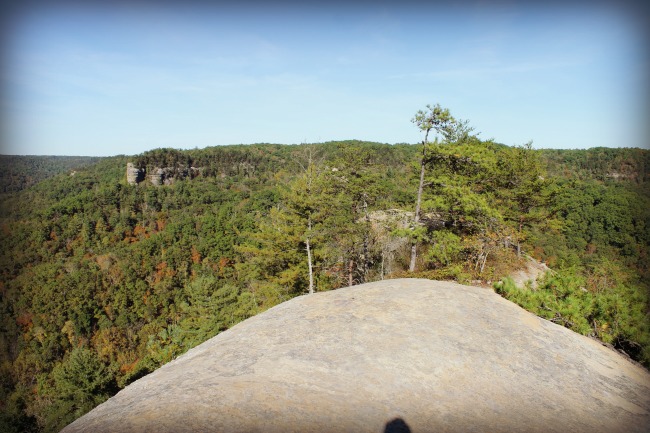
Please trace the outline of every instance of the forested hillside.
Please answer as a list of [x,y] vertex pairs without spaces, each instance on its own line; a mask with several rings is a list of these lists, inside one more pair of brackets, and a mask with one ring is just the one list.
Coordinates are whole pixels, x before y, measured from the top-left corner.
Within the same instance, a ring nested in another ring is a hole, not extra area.
[[0,194],[19,191],[29,187],[47,178],[66,172],[73,175],[75,169],[96,163],[101,158],[95,157],[44,156],[28,156],[0,155]]
[[[498,292],[553,321],[609,343],[650,367],[650,331],[648,327],[648,260],[650,209],[648,194],[648,151],[635,149],[574,151],[534,151],[530,146],[510,147],[479,139],[451,117],[447,125],[420,123],[424,143],[392,145],[354,141],[296,145],[227,146],[185,151],[159,149],[132,157],[103,158],[93,164],[46,179],[22,190],[1,195],[0,226],[3,241],[0,260],[1,334],[0,431],[56,431],[134,380],[238,322],[294,296],[397,276],[413,276],[487,284],[497,283],[524,263],[526,254],[545,261],[553,270],[537,288],[517,288],[508,278],[497,284]],[[126,181],[127,162],[147,174],[134,185]],[[161,172],[166,182],[154,186],[148,176]],[[419,212],[415,212],[420,178],[422,189]]]

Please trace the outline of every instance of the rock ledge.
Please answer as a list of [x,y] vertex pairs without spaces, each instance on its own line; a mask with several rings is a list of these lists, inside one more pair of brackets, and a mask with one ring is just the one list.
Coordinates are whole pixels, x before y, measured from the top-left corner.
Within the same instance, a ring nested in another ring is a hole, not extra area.
[[200,345],[132,385],[65,428],[63,432],[392,432],[399,431],[422,432],[650,432],[650,374],[597,342],[534,316],[487,289],[419,279],[403,279],[378,282],[296,298],[243,322]]

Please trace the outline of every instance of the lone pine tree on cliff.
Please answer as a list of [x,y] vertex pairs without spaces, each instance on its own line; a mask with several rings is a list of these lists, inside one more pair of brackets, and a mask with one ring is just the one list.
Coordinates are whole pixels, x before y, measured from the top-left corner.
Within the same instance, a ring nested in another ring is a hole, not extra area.
[[422,141],[422,150],[420,166],[420,173],[413,228],[409,272],[414,272],[417,259],[417,244],[418,240],[422,240],[424,234],[422,228],[418,227],[420,218],[422,196],[425,180],[425,168],[427,160],[427,151],[429,144],[429,135],[432,130],[440,135],[446,143],[460,142],[468,137],[473,128],[468,126],[468,121],[457,120],[452,116],[447,108],[442,108],[438,103],[435,106],[427,105],[425,110],[419,110],[411,121],[424,133],[424,137]]

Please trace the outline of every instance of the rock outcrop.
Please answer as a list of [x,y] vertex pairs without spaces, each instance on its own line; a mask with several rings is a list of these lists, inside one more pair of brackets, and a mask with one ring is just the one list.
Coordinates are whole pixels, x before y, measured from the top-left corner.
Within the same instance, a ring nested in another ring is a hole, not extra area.
[[529,283],[531,288],[537,288],[538,284],[538,280],[551,270],[545,263],[538,261],[531,257],[526,257],[525,267],[514,272],[510,276],[518,287],[524,287]]
[[371,283],[339,290],[298,297],[243,322],[213,338],[133,384],[64,429],[64,433],[83,432],[405,432],[642,432],[650,429],[650,373],[597,342],[532,315],[488,289],[417,279],[401,279]]
[[157,186],[159,186],[163,184],[164,180],[164,170],[160,168],[155,168],[148,176],[150,181],[152,185]]
[[162,168],[158,167],[148,168],[138,168],[132,163],[127,163],[126,176],[127,174],[127,182],[132,185],[136,185],[142,182],[147,178],[153,186],[169,185],[173,184],[175,180],[179,179],[180,180],[194,177],[201,174],[203,169],[199,167],[166,167]]
[[138,168],[132,163],[127,163],[126,175],[127,177],[127,182],[132,185],[136,185],[144,179],[144,171]]

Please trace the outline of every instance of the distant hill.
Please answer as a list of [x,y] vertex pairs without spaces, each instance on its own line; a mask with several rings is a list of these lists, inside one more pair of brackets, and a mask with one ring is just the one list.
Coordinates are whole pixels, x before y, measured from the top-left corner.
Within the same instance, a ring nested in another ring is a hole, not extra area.
[[612,180],[627,181],[639,184],[647,183],[650,179],[650,151],[637,148],[597,148],[578,150],[542,150],[541,154],[546,163],[549,174],[553,176],[575,178],[583,180],[588,179],[596,179],[602,181]]
[[72,174],[74,170],[97,162],[102,158],[94,157],[56,156],[26,156],[0,155],[0,193],[16,192],[28,188],[37,183],[45,179],[64,173]]

